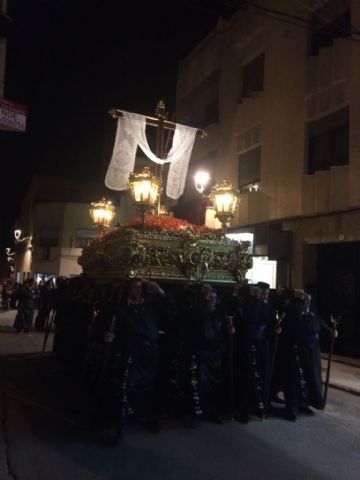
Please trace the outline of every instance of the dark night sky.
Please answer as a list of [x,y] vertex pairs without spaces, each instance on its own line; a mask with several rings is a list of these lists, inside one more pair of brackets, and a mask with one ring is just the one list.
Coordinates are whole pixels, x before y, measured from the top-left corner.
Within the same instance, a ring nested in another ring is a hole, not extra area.
[[174,108],[177,63],[216,23],[218,16],[232,12],[234,1],[218,0],[178,0],[145,2],[116,0],[9,0],[9,13],[13,21],[13,31],[8,43],[5,97],[25,104],[29,107],[28,128],[26,134],[0,133],[0,241],[4,247],[11,242],[13,225],[29,178],[35,173],[44,173],[103,180],[111,152],[116,123],[107,115],[108,107],[116,105],[132,111],[152,114],[157,101],[163,97],[172,112]]

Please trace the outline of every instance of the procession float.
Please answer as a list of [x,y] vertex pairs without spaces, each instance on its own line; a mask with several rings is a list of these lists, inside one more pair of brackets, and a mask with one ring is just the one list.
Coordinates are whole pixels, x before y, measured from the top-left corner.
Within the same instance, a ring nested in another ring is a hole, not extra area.
[[[115,214],[115,206],[105,199],[91,204],[90,213],[93,223],[99,230],[97,238],[88,246],[84,248],[79,261],[85,275],[97,282],[106,283],[138,277],[165,282],[199,282],[229,284],[245,281],[245,276],[252,263],[248,253],[249,243],[229,239],[226,235],[226,227],[235,214],[239,199],[238,191],[225,180],[213,187],[208,198],[220,228],[210,228],[204,225],[197,225],[173,217],[164,203],[164,197],[175,201],[183,194],[192,150],[196,136],[205,137],[204,131],[167,121],[164,102],[159,102],[156,111],[156,117],[147,117],[113,108],[110,113],[118,122],[116,137],[112,158],[106,175],[105,183],[108,188],[119,191],[129,190],[134,204],[140,215],[126,224],[111,228],[111,223]],[[147,166],[140,172],[134,171],[136,152],[138,145],[155,165],[154,170]],[[146,126],[156,127],[156,154],[151,151],[145,133]],[[208,176],[202,172],[196,177],[196,189],[203,196]],[[167,146],[172,137],[172,146],[168,152]],[[167,191],[163,192],[164,177]]]

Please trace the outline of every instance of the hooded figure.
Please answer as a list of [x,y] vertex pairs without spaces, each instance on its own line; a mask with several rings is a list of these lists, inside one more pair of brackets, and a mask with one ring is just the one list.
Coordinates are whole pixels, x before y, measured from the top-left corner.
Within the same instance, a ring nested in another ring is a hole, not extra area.
[[14,323],[14,327],[18,334],[22,329],[27,333],[31,330],[33,319],[35,307],[34,292],[33,293],[34,283],[35,283],[33,279],[27,279],[22,287],[20,287],[18,294],[18,311]]
[[275,311],[269,300],[269,284],[260,281],[257,285],[247,286],[241,302],[241,308],[235,320],[236,335],[235,340],[235,360],[236,386],[235,384],[237,416],[240,422],[247,422],[251,411],[261,416],[264,410],[265,390],[268,375],[269,357],[269,343],[275,324]]
[[[157,418],[156,383],[158,371],[159,345],[159,320],[163,303],[164,292],[157,284],[139,279],[131,279],[128,284],[126,293],[120,303],[117,314],[112,341],[110,367],[108,385],[112,405],[112,409],[116,422],[116,433],[112,440],[115,442],[120,439],[129,413],[134,411],[140,419],[144,421],[149,430],[156,433],[160,427]],[[151,295],[145,295],[144,285],[148,286],[147,291],[151,290]]]
[[309,406],[319,409],[323,408],[323,398],[321,370],[321,354],[319,344],[319,338],[321,330],[331,336],[332,332],[328,326],[311,308],[311,296],[303,291],[298,291],[297,297],[287,309],[284,318],[282,332],[282,339],[283,359],[287,368],[283,368],[284,388],[287,418],[295,422],[299,409],[305,413],[313,413]]

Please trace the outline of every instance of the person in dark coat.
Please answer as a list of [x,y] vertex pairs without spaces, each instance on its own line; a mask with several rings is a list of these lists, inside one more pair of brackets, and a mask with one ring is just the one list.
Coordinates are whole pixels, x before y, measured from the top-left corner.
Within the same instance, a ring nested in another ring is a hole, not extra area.
[[23,329],[26,334],[31,330],[33,319],[35,306],[33,289],[34,287],[34,279],[27,279],[24,284],[19,290],[18,295],[18,311],[15,320],[14,327],[19,334]]
[[20,286],[20,284],[16,282],[13,286],[10,299],[10,308],[12,309],[16,309],[17,307],[18,298],[18,294]]
[[47,282],[40,285],[39,286],[38,312],[35,322],[35,325],[38,330],[43,330],[47,319],[49,315],[53,305],[53,280],[48,280]]
[[8,310],[10,305],[10,300],[12,292],[12,285],[10,282],[6,282],[3,286],[2,293],[2,308]]
[[250,412],[262,416],[264,411],[266,383],[268,379],[268,371],[270,356],[270,349],[269,345],[276,322],[274,307],[269,300],[269,285],[260,281],[256,286],[246,287],[247,291],[241,300],[241,305],[235,318],[235,358],[237,365],[235,365],[236,379],[236,395],[237,419],[245,424],[249,419]]
[[332,331],[319,315],[313,312],[311,305],[311,295],[299,290],[296,300],[287,308],[283,323],[282,334],[283,356],[286,366],[284,370],[284,389],[286,408],[286,415],[289,420],[295,421],[299,412],[311,414],[310,406],[319,409],[323,409],[323,389],[321,371],[321,354],[319,344],[319,337],[321,332],[331,336]]
[[52,303],[55,310],[55,316],[54,320],[55,328],[53,346],[53,351],[61,358],[66,348],[66,335],[70,313],[69,286],[69,278],[61,276],[56,279],[56,288],[54,289]]
[[184,323],[183,340],[184,344],[181,363],[182,386],[185,399],[185,411],[188,424],[192,427],[196,427],[196,419],[201,416],[217,423],[222,423],[219,413],[221,401],[220,395],[225,347],[225,332],[233,333],[226,317],[218,305],[217,293],[210,285],[203,285],[199,296],[191,303],[187,318],[181,319]]
[[55,322],[55,331],[53,348],[59,358],[66,366],[70,367],[72,372],[75,376],[79,376],[82,372],[87,360],[89,341],[89,330],[93,320],[94,312],[92,301],[93,295],[93,290],[89,282],[86,278],[78,276],[68,280],[63,278],[57,282],[58,286],[54,299],[54,305],[56,310],[54,322]]
[[[128,415],[133,411],[151,432],[157,433],[159,426],[157,415],[156,383],[158,372],[159,342],[159,321],[162,299],[164,292],[157,284],[139,279],[131,279],[128,284],[125,295],[120,304],[117,314],[112,341],[112,350],[108,383],[109,394],[116,423],[116,434],[109,440],[114,443],[121,438]],[[151,295],[145,296],[144,285],[147,284],[147,291],[151,290]]]

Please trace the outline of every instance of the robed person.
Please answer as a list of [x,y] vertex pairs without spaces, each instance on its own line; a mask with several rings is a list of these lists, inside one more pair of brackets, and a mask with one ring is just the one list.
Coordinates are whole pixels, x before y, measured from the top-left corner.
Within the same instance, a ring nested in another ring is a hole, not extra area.
[[53,300],[52,296],[53,290],[53,280],[48,280],[47,282],[40,285],[39,286],[38,314],[35,321],[35,325],[38,330],[43,330],[45,326],[51,310],[53,306]]
[[223,376],[223,367],[225,348],[225,335],[232,332],[226,317],[218,305],[217,293],[210,285],[203,285],[200,294],[192,300],[187,317],[180,320],[184,323],[183,336],[183,348],[181,365],[182,385],[184,390],[187,419],[190,427],[196,426],[196,420],[200,415],[216,423],[222,423],[219,412],[221,404],[221,384]]
[[239,291],[240,299],[235,318],[235,384],[237,419],[242,422],[247,422],[251,413],[262,415],[264,411],[266,383],[268,379],[268,371],[270,359],[270,343],[276,322],[274,309],[269,299],[269,284],[260,281],[256,286],[248,286]]
[[71,368],[72,373],[77,376],[82,374],[87,355],[89,340],[88,332],[93,319],[94,312],[92,303],[93,291],[87,279],[80,277],[76,277],[69,279],[59,278],[57,284],[57,289],[54,296],[54,305],[56,310],[55,319],[55,331],[53,349],[65,365]]
[[144,288],[144,282],[149,287],[148,283],[140,279],[131,279],[127,286],[126,293],[119,306],[114,329],[112,336],[111,357],[109,362],[108,383],[108,392],[112,410],[116,423],[116,434],[111,440],[115,442],[121,438],[128,415],[133,412],[141,419],[150,431],[156,433],[159,428],[157,417],[156,385],[158,370],[159,346],[159,322],[162,299],[164,292],[157,284],[152,284],[151,295],[145,295]]
[[298,297],[286,310],[282,330],[282,339],[283,359],[286,365],[283,370],[286,413],[289,420],[295,421],[299,412],[312,413],[311,406],[317,409],[323,409],[323,388],[321,372],[321,354],[319,344],[320,333],[322,332],[328,335],[332,335],[331,329],[311,307],[311,296],[304,292],[299,292]]
[[33,293],[34,283],[35,283],[33,279],[27,279],[22,287],[18,290],[18,309],[14,324],[17,334],[23,330],[27,333],[31,330],[32,326],[33,319],[35,307],[34,292]]

